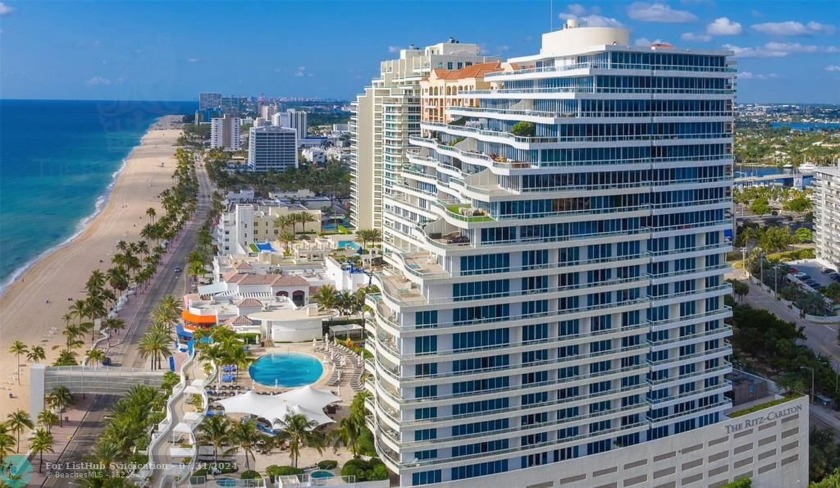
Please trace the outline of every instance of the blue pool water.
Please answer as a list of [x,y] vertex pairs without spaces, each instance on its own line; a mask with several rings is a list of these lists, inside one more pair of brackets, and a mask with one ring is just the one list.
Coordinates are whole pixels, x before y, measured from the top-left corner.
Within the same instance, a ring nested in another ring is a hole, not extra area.
[[255,246],[261,251],[265,251],[269,252],[274,251],[274,250],[270,243],[266,242],[267,243],[255,243]]
[[286,353],[277,353],[261,357],[249,367],[249,373],[253,380],[262,385],[272,387],[296,387],[308,385],[317,382],[323,373],[323,366],[317,358],[306,354]]
[[223,487],[233,487],[237,486],[237,482],[235,479],[231,478],[220,478],[215,480],[217,485]]
[[349,241],[339,241],[337,246],[341,249],[345,249],[349,247],[349,248],[354,250],[358,250],[362,247],[356,242],[347,240]]
[[317,471],[313,471],[309,476],[314,479],[321,479],[332,478],[335,476],[332,472],[323,470],[319,470]]

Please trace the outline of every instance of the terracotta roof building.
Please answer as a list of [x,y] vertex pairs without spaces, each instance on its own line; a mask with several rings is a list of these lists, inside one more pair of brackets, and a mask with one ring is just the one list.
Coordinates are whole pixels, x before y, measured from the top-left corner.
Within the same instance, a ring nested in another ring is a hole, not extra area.
[[459,94],[466,91],[489,89],[491,84],[483,79],[486,74],[503,70],[500,61],[475,64],[458,70],[441,69],[435,69],[425,78],[420,82],[421,90],[421,120],[425,122],[448,123],[454,119],[446,114],[446,109],[453,106],[460,107],[478,107],[478,99],[461,98]]

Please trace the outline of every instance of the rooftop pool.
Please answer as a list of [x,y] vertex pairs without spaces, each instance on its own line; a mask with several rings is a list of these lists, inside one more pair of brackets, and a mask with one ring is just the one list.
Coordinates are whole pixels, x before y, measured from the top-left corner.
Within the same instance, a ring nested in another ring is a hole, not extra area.
[[297,353],[274,353],[261,357],[250,366],[249,373],[252,379],[261,385],[269,387],[282,387],[287,388],[298,387],[312,384],[318,381],[323,374],[324,370],[322,363],[315,357],[307,354]]

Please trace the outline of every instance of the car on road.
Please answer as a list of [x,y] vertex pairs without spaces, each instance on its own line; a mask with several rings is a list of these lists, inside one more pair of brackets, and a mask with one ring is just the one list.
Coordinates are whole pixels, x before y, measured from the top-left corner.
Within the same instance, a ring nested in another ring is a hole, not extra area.
[[181,272],[183,270],[179,267],[175,267],[174,270],[174,271],[176,274]]
[[112,359],[109,357],[105,357],[102,361],[102,365],[105,366],[111,366],[112,364]]

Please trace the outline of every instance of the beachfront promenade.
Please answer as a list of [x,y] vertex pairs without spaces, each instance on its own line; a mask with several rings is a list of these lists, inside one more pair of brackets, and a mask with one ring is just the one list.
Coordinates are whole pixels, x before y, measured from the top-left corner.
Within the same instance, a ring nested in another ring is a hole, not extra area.
[[[209,213],[212,190],[212,186],[203,168],[198,168],[197,173],[200,187],[197,209],[193,217],[187,224],[185,228],[171,244],[158,272],[145,291],[134,296],[120,313],[120,317],[126,321],[128,328],[124,333],[113,338],[110,345],[105,344],[106,354],[111,357],[115,366],[141,368],[149,366],[140,355],[137,346],[144,333],[151,324],[149,317],[151,311],[164,295],[171,294],[179,297],[185,292],[189,282],[186,273],[174,273],[174,267],[183,267],[188,253],[195,247],[197,232]],[[119,398],[111,396],[96,396],[67,413],[71,418],[76,429],[66,446],[60,445],[58,438],[54,454],[48,456],[58,460],[59,465],[68,462],[81,461],[92,449],[107,420],[111,408]],[[40,486],[66,486],[67,479],[41,478]],[[176,353],[176,369],[187,359],[186,354]]]

